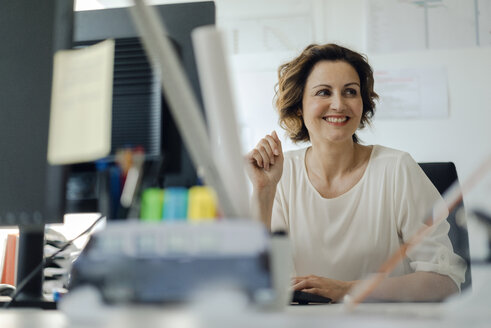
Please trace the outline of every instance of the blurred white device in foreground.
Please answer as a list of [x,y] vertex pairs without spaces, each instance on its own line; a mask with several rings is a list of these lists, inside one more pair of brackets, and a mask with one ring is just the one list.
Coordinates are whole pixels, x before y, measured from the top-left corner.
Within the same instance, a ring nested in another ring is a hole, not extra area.
[[[234,290],[245,296],[252,304],[264,308],[279,309],[290,301],[287,286],[289,281],[288,270],[278,267],[285,263],[272,252],[277,252],[277,236],[270,238],[264,226],[259,222],[238,219],[215,222],[192,223],[175,221],[162,223],[126,222],[113,222],[107,224],[106,229],[94,234],[82,253],[74,263],[71,275],[70,290],[86,286],[94,286],[105,302],[109,304],[137,303],[141,304],[176,303],[185,303],[192,302],[196,296],[212,298],[224,290]],[[283,282],[283,288],[278,291],[278,282]],[[278,274],[287,279],[275,280]],[[284,246],[278,253],[286,254]]]

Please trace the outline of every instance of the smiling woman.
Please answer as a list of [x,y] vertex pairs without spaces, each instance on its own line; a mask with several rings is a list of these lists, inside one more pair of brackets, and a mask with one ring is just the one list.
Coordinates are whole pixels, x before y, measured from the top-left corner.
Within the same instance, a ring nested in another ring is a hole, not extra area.
[[[363,112],[363,105],[360,93],[360,84],[358,75],[351,65],[345,62],[337,61],[323,61],[316,64],[313,68],[306,82],[302,103],[302,109],[298,111],[302,118],[307,131],[312,131],[309,136],[311,142],[320,142],[320,140],[312,140],[312,138],[322,138],[333,141],[345,138],[354,138],[353,141],[357,140],[355,133],[360,123]],[[335,77],[333,80],[328,77]]]
[[[382,263],[422,227],[425,216],[435,203],[443,199],[410,154],[378,145],[362,145],[355,132],[368,124],[374,113],[377,96],[373,89],[374,85],[372,69],[364,56],[341,46],[329,44],[308,46],[297,58],[279,67],[276,103],[281,125],[294,142],[311,141],[311,146],[283,154],[280,140],[275,132],[264,137],[248,155],[248,173],[253,185],[253,211],[273,231],[288,231],[292,245],[295,274],[294,289],[318,294],[338,301],[348,294],[353,285],[378,270]],[[436,227],[432,235],[411,251],[390,277],[372,293],[371,298],[382,300],[429,301],[441,300],[460,289],[466,268],[462,259],[454,253],[448,235],[449,224],[445,222]]]

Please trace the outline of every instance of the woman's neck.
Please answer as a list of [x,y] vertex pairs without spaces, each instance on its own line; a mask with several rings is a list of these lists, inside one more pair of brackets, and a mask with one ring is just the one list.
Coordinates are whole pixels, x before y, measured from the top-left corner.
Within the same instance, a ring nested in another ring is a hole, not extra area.
[[364,146],[359,145],[350,140],[344,142],[335,143],[329,142],[312,142],[312,146],[308,151],[306,160],[306,164],[309,171],[319,177],[329,181],[349,173],[358,167],[364,161],[363,150]]

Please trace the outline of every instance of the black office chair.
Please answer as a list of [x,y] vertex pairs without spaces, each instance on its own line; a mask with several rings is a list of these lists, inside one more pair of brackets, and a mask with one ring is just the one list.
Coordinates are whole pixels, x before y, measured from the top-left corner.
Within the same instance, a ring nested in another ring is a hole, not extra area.
[[[452,243],[455,253],[462,257],[465,261],[467,265],[467,269],[465,275],[465,281],[461,286],[461,290],[463,291],[472,285],[469,246],[468,232],[465,220],[457,220],[456,215],[465,215],[463,201],[461,201],[450,214],[447,220],[450,224],[449,237]],[[451,162],[434,162],[430,163],[419,163],[420,166],[431,181],[442,195],[458,178],[455,165]]]

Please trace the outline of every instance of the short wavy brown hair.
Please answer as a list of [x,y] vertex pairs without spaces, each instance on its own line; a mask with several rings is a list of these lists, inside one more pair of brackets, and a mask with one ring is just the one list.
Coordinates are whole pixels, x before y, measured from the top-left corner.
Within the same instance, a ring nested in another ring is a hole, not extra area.
[[[298,111],[302,109],[302,102],[304,90],[307,79],[315,65],[321,61],[343,61],[351,65],[356,71],[360,80],[360,90],[363,103],[363,111],[359,129],[365,128],[366,124],[370,124],[375,111],[375,101],[378,97],[374,90],[374,84],[373,71],[365,56],[356,52],[336,44],[328,44],[322,45],[312,44],[305,48],[303,52],[297,57],[290,61],[280,66],[278,70],[278,82],[275,87],[275,102],[276,108],[279,114],[279,124],[287,133],[291,140],[295,143],[309,141],[310,137],[302,116],[298,116]],[[355,132],[352,137],[354,142],[358,144],[359,140]]]

